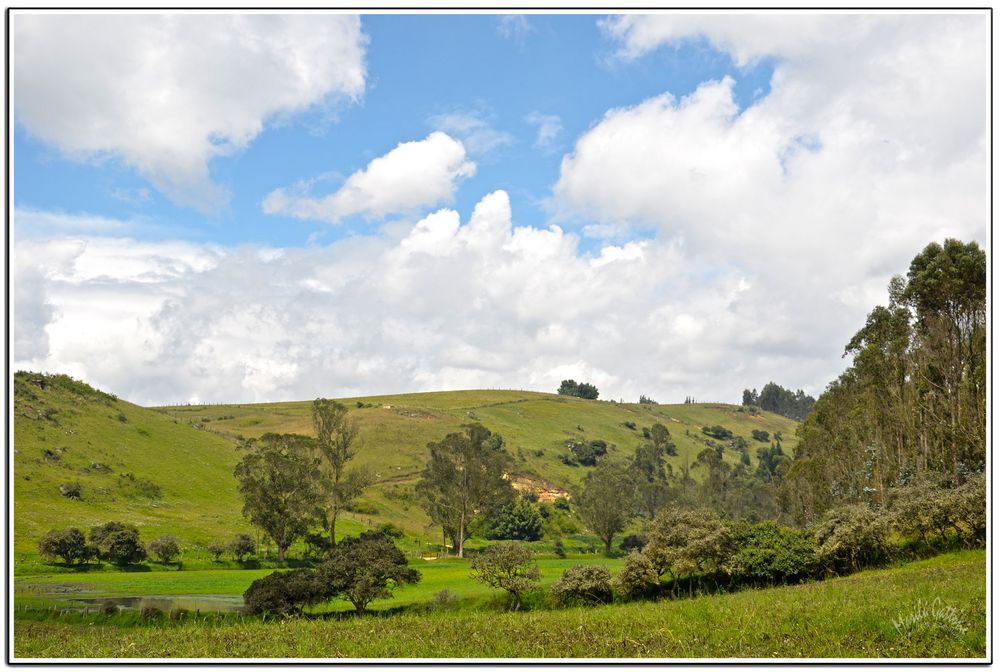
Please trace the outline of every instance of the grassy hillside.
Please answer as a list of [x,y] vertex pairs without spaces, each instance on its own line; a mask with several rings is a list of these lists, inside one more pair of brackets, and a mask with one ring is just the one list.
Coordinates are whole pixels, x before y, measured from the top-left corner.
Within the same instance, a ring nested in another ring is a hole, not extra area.
[[[63,376],[42,376],[18,373],[14,382],[14,533],[16,553],[34,553],[40,536],[53,527],[78,526],[85,529],[112,519],[136,523],[146,540],[167,532],[179,535],[187,544],[202,543],[248,529],[239,515],[241,504],[233,485],[232,470],[239,457],[231,440],[199,430],[166,415],[127,403]],[[60,495],[60,485],[79,482],[82,491],[79,500]]]
[[[274,432],[312,433],[309,402],[140,408],[66,378],[19,374],[15,380],[15,549],[30,555],[46,529],[76,525],[86,527],[114,518],[137,523],[146,539],[165,532],[177,534],[186,545],[201,545],[246,529],[231,470],[239,458],[234,440]],[[719,424],[748,440],[754,461],[756,448],[765,444],[751,440],[752,429],[781,433],[786,454],[794,450],[796,422],[769,413],[753,417],[728,404],[643,405],[591,401],[537,392],[477,390],[342,399],[361,428],[356,463],[371,465],[380,479],[337,531],[352,532],[370,523],[393,522],[415,536],[438,538],[413,496],[413,485],[426,460],[426,445],[474,421],[502,434],[515,461],[514,479],[522,486],[557,493],[575,487],[589,468],[564,464],[559,457],[569,455],[567,441],[605,440],[611,459],[628,457],[643,440],[642,429],[659,421],[669,428],[679,454],[668,459],[676,471],[693,462],[706,443],[700,427]],[[78,481],[83,489],[80,501],[61,496],[59,485]],[[735,463],[740,456],[728,449],[725,458]]]
[[[146,625],[57,623],[16,620],[14,628],[14,655],[18,657],[158,657],[277,658],[382,657],[613,658],[909,658],[913,657],[986,658],[986,608],[985,553],[975,551],[950,554],[890,569],[866,571],[848,577],[800,585],[672,601],[640,602],[599,607],[502,613],[497,609],[456,612],[446,609],[378,617],[331,619],[294,618],[262,622],[258,619],[160,621]],[[944,606],[954,608],[965,632],[943,632],[927,621],[923,630],[907,636],[896,630],[893,621],[938,598]]]

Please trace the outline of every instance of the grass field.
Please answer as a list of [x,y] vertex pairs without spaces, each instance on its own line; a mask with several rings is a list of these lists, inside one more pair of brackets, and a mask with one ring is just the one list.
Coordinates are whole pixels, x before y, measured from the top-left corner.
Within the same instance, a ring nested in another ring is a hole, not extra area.
[[[18,373],[14,391],[14,568],[17,575],[41,571],[36,549],[39,538],[49,529],[76,526],[86,529],[113,519],[137,524],[145,541],[166,533],[180,537],[185,562],[205,563],[205,545],[250,530],[242,515],[232,470],[239,458],[236,437],[255,437],[270,431],[312,434],[309,402],[142,408],[65,380]],[[352,534],[385,521],[403,527],[411,544],[438,543],[440,536],[413,496],[412,485],[426,461],[427,445],[473,421],[503,434],[515,460],[514,479],[538,489],[572,489],[590,468],[563,464],[567,440],[607,440],[611,457],[626,458],[643,439],[641,430],[659,421],[668,427],[680,453],[668,460],[677,471],[705,447],[701,426],[721,424],[749,441],[751,457],[762,443],[751,441],[752,429],[781,433],[784,450],[791,454],[796,442],[794,421],[771,414],[751,416],[732,406],[717,404],[641,405],[586,400],[535,392],[500,390],[473,390],[344,399],[360,429],[356,464],[372,466],[379,481],[360,502],[358,512],[338,523],[338,534]],[[83,487],[80,500],[61,496],[59,485],[75,482]],[[738,461],[736,451],[726,450],[726,460]]]
[[[981,550],[944,555],[894,568],[867,571],[847,577],[802,585],[674,601],[644,602],[589,608],[504,613],[500,608],[383,615],[291,618],[267,622],[252,618],[197,622],[157,622],[143,625],[77,624],[15,620],[14,653],[17,658],[289,658],[413,658],[454,657],[495,658],[914,658],[984,658],[986,654],[986,557]],[[897,630],[892,621],[937,597],[955,610],[965,631],[948,633],[928,627],[907,638]]]
[[[67,598],[116,596],[223,595],[242,595],[252,581],[271,573],[273,569],[234,570],[230,569],[150,572],[101,572],[81,574],[42,574],[17,577],[14,608],[28,606],[40,607],[67,606]],[[496,592],[471,578],[469,560],[448,558],[432,561],[414,561],[410,564],[423,574],[419,583],[398,588],[391,599],[377,600],[369,607],[373,610],[392,609],[428,602],[441,590],[448,589],[457,599],[487,598]],[[537,562],[542,575],[542,587],[556,581],[566,568],[580,563],[604,565],[615,571],[624,561],[593,555],[564,558],[539,558]],[[313,610],[315,612],[352,610],[352,606],[347,601],[336,601]]]

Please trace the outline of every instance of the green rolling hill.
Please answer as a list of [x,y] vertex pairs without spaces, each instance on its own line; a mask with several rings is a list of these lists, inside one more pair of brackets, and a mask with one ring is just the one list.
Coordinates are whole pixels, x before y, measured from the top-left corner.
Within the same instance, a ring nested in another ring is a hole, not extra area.
[[[283,403],[179,406],[152,409],[135,406],[64,376],[17,373],[14,388],[14,442],[15,552],[33,555],[39,538],[48,529],[73,525],[87,528],[114,518],[136,523],[145,539],[172,532],[188,545],[200,546],[249,528],[242,517],[232,470],[239,458],[236,441],[270,432],[312,433],[309,401]],[[356,464],[370,464],[379,480],[338,530],[349,534],[370,523],[392,522],[416,537],[439,538],[412,495],[412,487],[426,459],[426,444],[475,421],[503,435],[516,464],[512,476],[518,487],[541,492],[543,501],[575,487],[589,467],[567,465],[568,441],[607,441],[609,459],[625,459],[643,440],[642,428],[658,422],[668,427],[679,453],[668,460],[676,471],[693,462],[709,438],[700,431],[703,426],[721,425],[747,440],[755,463],[756,448],[767,444],[751,440],[752,429],[780,433],[786,454],[794,451],[796,422],[768,413],[752,417],[737,406],[721,404],[638,405],[586,400],[537,392],[502,390],[469,390],[342,399],[360,428]],[[80,483],[80,499],[63,496],[60,485]],[[740,455],[728,449],[725,458],[735,463]]]

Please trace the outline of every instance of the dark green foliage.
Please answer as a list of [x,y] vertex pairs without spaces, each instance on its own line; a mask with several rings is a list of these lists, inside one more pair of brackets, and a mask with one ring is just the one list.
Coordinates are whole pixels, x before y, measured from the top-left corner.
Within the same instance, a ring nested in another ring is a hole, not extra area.
[[626,558],[623,567],[612,581],[612,586],[620,598],[624,600],[630,600],[653,596],[658,592],[660,585],[659,576],[653,564],[646,555],[637,551],[632,551]]
[[351,602],[359,613],[363,613],[372,600],[390,597],[394,586],[420,581],[420,573],[408,567],[405,557],[389,537],[378,533],[367,532],[357,537],[345,537],[331,551],[329,558],[316,569],[299,569],[287,572],[276,572],[254,582],[243,595],[248,613],[298,613],[302,607],[321,603],[339,596]]
[[515,542],[507,543],[491,546],[474,556],[471,561],[472,577],[494,588],[507,591],[515,601],[514,610],[518,609],[524,594],[535,586],[541,577],[540,571],[533,561],[533,553],[528,546]]
[[654,405],[658,403],[650,397],[646,397],[645,395],[640,395],[638,403],[642,405]]
[[602,456],[607,454],[607,443],[602,440],[593,440],[587,443],[575,441],[569,443],[568,445],[575,459],[579,464],[587,466],[594,466]]
[[945,547],[951,545],[952,538],[971,548],[985,543],[986,518],[985,479],[982,475],[973,476],[961,486],[954,488],[945,474],[928,474],[915,479],[905,487],[894,488],[890,495],[892,524],[903,536],[920,539],[927,547]]
[[148,551],[158,558],[161,563],[170,563],[180,552],[180,545],[178,539],[172,535],[164,535],[149,542]]
[[98,559],[108,560],[107,551],[111,535],[117,532],[126,532],[133,533],[138,538],[138,530],[135,526],[116,521],[112,521],[102,525],[91,528],[89,535],[89,540],[91,544],[96,550]]
[[565,558],[566,554],[564,544],[562,538],[556,538],[553,543],[553,551],[556,556],[560,558]]
[[780,440],[768,447],[761,447],[757,449],[758,465],[756,472],[756,476],[762,480],[766,481],[771,481],[774,477],[782,474],[788,467],[787,463],[788,459],[785,455],[781,447]]
[[375,529],[375,533],[394,539],[399,539],[406,535],[404,531],[393,523],[380,523]]
[[571,379],[562,381],[558,390],[558,394],[562,395],[573,396],[585,399],[597,399],[599,395],[598,389],[592,384],[582,382],[578,383]]
[[486,538],[491,539],[517,540],[524,541],[535,541],[541,539],[543,535],[543,522],[537,508],[522,498],[515,502],[499,507],[489,518],[486,522]]
[[319,557],[327,554],[331,547],[328,535],[322,532],[309,532],[304,537],[304,542],[306,546],[306,557]]
[[83,532],[77,528],[70,528],[63,530],[51,530],[44,535],[39,543],[39,551],[42,557],[50,561],[61,558],[65,564],[76,564],[88,561],[92,555],[92,547],[88,546]]
[[64,483],[59,486],[59,491],[62,496],[70,499],[79,500],[82,494],[82,488],[80,483],[76,482]]
[[478,512],[492,509],[514,499],[514,492],[510,482],[503,477],[510,469],[511,459],[504,447],[502,435],[492,433],[480,424],[467,425],[465,433],[451,433],[439,442],[429,444],[430,458],[415,488],[429,516],[451,536],[460,558],[464,556],[464,545],[468,527]]
[[889,530],[888,521],[881,515],[862,505],[851,505],[829,510],[814,528],[813,534],[817,549],[817,558],[822,567],[828,571],[840,574],[852,572],[868,567],[881,566],[890,559],[892,552],[888,536]]
[[597,565],[575,565],[565,570],[560,578],[551,587],[551,594],[556,604],[563,606],[576,605],[588,605],[606,603],[612,601],[612,580],[610,572],[606,567]]
[[751,433],[754,440],[762,442],[769,442],[770,438],[769,432],[762,430],[758,430],[754,429]]
[[256,544],[254,540],[250,535],[243,533],[239,533],[229,542],[227,550],[231,553],[234,559],[238,562],[242,562],[245,556],[256,554],[257,550]]
[[626,536],[619,545],[620,550],[626,553],[633,551],[640,551],[646,546],[646,538],[639,535],[632,534]]
[[554,508],[567,512],[571,511],[570,501],[565,497],[559,497],[552,502]]
[[702,427],[702,433],[720,440],[730,440],[733,436],[731,431],[719,425],[716,425],[711,427]]
[[621,424],[631,430],[636,431],[637,427],[636,423],[632,421],[627,421]]
[[103,558],[119,566],[125,566],[139,563],[145,560],[147,556],[146,549],[140,540],[138,530],[133,528],[112,532],[106,537],[103,545],[99,547]]
[[258,441],[250,441],[247,445],[248,450],[243,456],[233,472],[238,481],[237,489],[244,501],[243,514],[252,524],[266,532],[276,544],[279,560],[284,560],[286,550],[309,530],[313,524],[322,519],[323,513],[321,505],[323,493],[320,487],[320,474],[317,461],[313,456],[313,440],[308,437],[289,434],[282,435],[267,433]]
[[332,598],[336,591],[313,569],[295,569],[297,570],[275,572],[252,582],[244,594],[245,612],[251,614],[267,613],[278,614],[298,613],[302,607],[324,602]]
[[358,613],[364,612],[371,600],[391,597],[393,586],[418,582],[421,577],[419,572],[408,567],[405,556],[395,545],[391,538],[379,533],[366,532],[357,537],[345,537],[332,550],[329,558],[316,570],[323,584],[334,588],[335,592],[352,603]]
[[758,406],[763,409],[779,414],[797,421],[803,421],[808,414],[816,400],[801,390],[793,392],[773,382],[769,382],[761,391],[759,395],[755,391],[743,390],[742,406]]
[[797,582],[815,575],[818,565],[816,542],[808,531],[778,526],[773,520],[756,524],[740,523],[731,525],[731,533],[733,550],[724,567],[725,571],[736,583],[763,586]]

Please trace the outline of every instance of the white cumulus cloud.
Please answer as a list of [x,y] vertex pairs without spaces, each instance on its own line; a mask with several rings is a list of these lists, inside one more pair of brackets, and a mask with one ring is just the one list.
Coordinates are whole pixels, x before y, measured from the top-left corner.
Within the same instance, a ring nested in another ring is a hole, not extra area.
[[263,210],[270,214],[284,214],[306,219],[322,220],[335,223],[351,215],[379,217],[394,213],[404,213],[452,200],[458,181],[474,175],[476,167],[474,162],[467,160],[465,149],[462,143],[441,132],[433,132],[424,140],[401,143],[386,154],[371,161],[366,168],[353,173],[336,192],[322,197],[315,197],[304,193],[304,188],[278,189],[270,193],[263,202]]
[[213,182],[208,165],[213,158],[228,155],[249,145],[271,119],[305,110],[337,95],[356,100],[365,88],[365,41],[358,16],[290,14],[66,14],[15,12],[11,27],[14,118],[23,129],[75,159],[86,160],[121,159],[175,202],[203,210],[217,209],[228,200],[226,188]]

